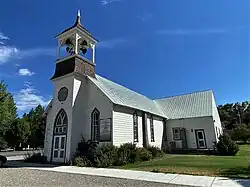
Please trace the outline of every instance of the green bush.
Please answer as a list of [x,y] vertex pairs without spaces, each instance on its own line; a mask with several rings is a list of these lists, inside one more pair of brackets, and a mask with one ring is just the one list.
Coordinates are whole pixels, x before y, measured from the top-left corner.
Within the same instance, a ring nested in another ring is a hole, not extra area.
[[117,148],[115,146],[108,144],[106,144],[101,147],[100,148],[98,151],[98,161],[97,166],[100,167],[109,167],[115,164],[117,153]]
[[77,152],[76,152],[74,160],[73,159],[73,164],[81,167],[86,166],[101,167],[105,168],[105,167],[125,165],[131,163],[133,163],[141,161],[147,161],[153,158],[154,157],[158,157],[163,155],[164,154],[162,150],[158,148],[153,146],[148,148],[150,149],[148,150],[144,148],[137,148],[135,144],[131,143],[127,143],[123,144],[119,147],[116,147],[110,144],[105,144],[100,147],[98,147],[96,142],[88,141],[86,142],[83,138],[82,140],[78,145]]
[[85,157],[90,161],[93,166],[96,166],[98,162],[97,159],[98,161],[97,151],[97,147],[98,143],[96,142],[90,141],[92,140],[85,141],[83,137],[80,143],[78,143],[77,151],[75,155],[75,157]]
[[233,140],[237,141],[241,141],[245,143],[247,142],[250,137],[250,128],[244,124],[240,124],[240,125],[233,129],[232,138]]
[[36,153],[30,154],[32,153],[27,153],[25,156],[24,161],[27,162],[36,163],[40,163],[44,164],[47,163],[47,157],[43,155],[40,153]]
[[137,162],[142,161],[147,161],[153,158],[152,153],[146,149],[142,147],[143,148],[137,148],[136,153],[136,160]]
[[74,164],[75,165],[79,167],[88,167],[92,166],[92,163],[84,156],[80,157],[82,156],[79,156],[75,157],[75,158],[73,162]]
[[220,155],[227,156],[235,156],[239,150],[239,146],[233,141],[227,133],[225,133],[219,137],[219,141],[216,145],[218,151]]
[[162,157],[164,154],[164,152],[159,148],[155,146],[150,146],[146,149],[149,151],[150,151],[153,157],[154,158],[158,157]]
[[136,145],[131,143],[126,143],[122,145],[117,149],[116,162],[115,160],[115,165],[125,165],[127,164],[136,162]]

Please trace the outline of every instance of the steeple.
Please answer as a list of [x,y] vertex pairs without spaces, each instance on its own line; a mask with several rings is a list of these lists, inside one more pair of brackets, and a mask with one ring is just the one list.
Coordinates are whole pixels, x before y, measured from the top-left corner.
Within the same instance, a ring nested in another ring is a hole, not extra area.
[[75,26],[80,25],[81,25],[81,17],[80,10],[78,10],[77,16],[75,24]]
[[[98,40],[93,37],[82,25],[81,23],[81,19],[80,10],[78,10],[76,20],[74,24],[70,27],[66,29],[55,37],[58,41],[58,55],[56,63],[56,70],[55,74],[52,78],[52,79],[69,73],[73,71],[83,74],[88,75],[95,77],[95,69],[94,71],[95,63],[95,47],[98,41]],[[90,50],[92,51],[92,58],[88,59],[85,55],[89,49]],[[66,50],[67,56],[62,56],[61,51],[62,46]],[[68,66],[66,69],[65,64],[69,64],[69,60],[72,61],[70,67],[74,69],[70,70],[69,70]]]

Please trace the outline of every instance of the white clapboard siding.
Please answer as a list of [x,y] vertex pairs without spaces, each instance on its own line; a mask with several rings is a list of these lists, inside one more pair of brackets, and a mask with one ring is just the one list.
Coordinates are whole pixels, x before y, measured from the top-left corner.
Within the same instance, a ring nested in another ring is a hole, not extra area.
[[162,144],[163,132],[163,120],[154,116],[153,118],[154,132],[154,140],[156,141],[152,142],[151,141],[151,135],[150,122],[150,118],[147,118],[147,123],[148,139],[148,144],[151,146],[155,146],[161,148]]
[[[114,107],[113,116],[113,145],[118,146],[125,143],[133,143],[133,116],[134,110],[129,108],[117,106]],[[140,113],[138,113],[138,137],[139,141],[137,144],[138,147],[142,147],[143,142],[142,139],[142,118]]]

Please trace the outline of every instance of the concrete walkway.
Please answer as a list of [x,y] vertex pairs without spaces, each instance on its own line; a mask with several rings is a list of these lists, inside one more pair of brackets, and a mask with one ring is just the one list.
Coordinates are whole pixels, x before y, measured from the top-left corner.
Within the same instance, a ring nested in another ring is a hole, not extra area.
[[[85,167],[67,166],[53,166],[49,167],[37,165],[33,165],[24,167],[27,169],[31,169],[51,171],[68,173],[81,174],[95,176],[100,176],[118,178],[138,180],[148,181],[155,182],[170,184],[183,185],[187,185],[201,187],[250,187],[250,180],[238,179],[231,179],[223,177],[219,177],[197,176],[177,174],[171,174],[157,173],[140,171],[126,170],[118,169],[96,168]],[[15,156],[7,157],[9,161],[19,160],[23,160],[23,156]],[[22,164],[20,162],[20,168],[22,168]]]
[[250,186],[250,180],[236,179],[232,179],[221,177],[194,176],[190,175],[172,174],[154,173],[150,172],[138,171],[127,170],[115,169],[93,168],[69,166],[62,166],[58,167],[44,168],[32,167],[28,168],[31,169],[45,170],[49,171],[62,172],[87,175],[98,176],[110,177],[128,179],[148,181],[155,182],[170,184],[182,185],[186,185],[204,187],[246,187]]
[[10,161],[24,160],[25,156],[26,155],[17,155],[15,156],[7,156],[7,160]]

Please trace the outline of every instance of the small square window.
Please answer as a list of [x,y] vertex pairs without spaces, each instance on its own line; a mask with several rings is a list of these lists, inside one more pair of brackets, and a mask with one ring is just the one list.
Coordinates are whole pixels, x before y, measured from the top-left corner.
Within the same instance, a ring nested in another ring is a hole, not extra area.
[[174,140],[180,140],[181,139],[180,132],[180,128],[173,128],[173,136]]

